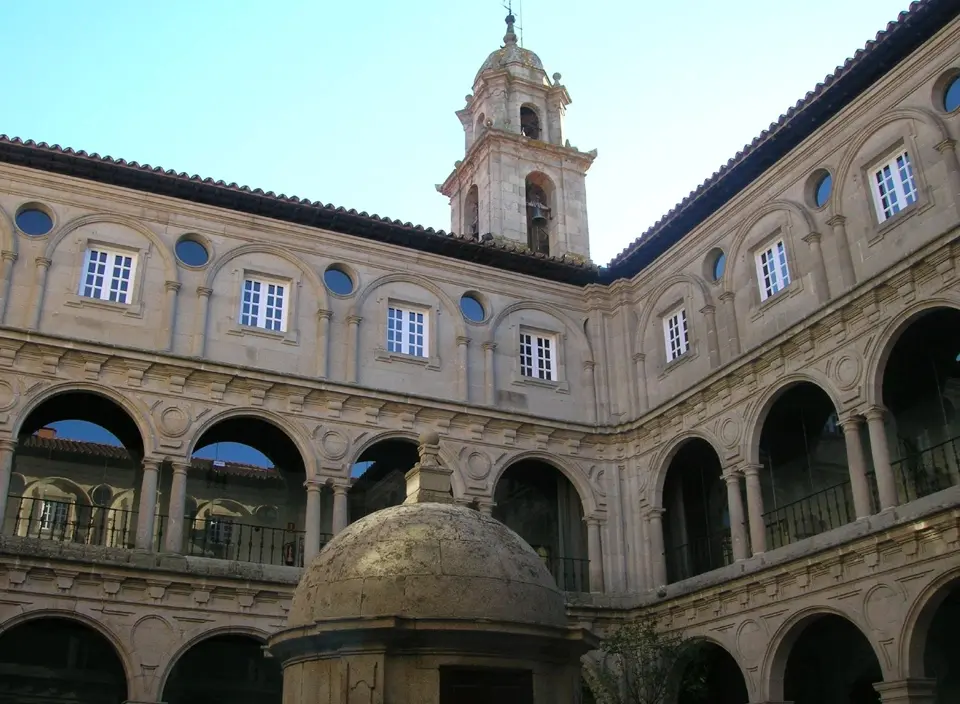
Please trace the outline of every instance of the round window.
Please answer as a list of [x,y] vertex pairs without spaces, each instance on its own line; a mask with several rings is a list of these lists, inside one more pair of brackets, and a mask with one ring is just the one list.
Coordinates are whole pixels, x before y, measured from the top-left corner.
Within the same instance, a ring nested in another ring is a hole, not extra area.
[[467,320],[474,322],[482,322],[486,315],[484,307],[477,297],[472,294],[464,294],[460,301],[460,306],[462,313]]
[[45,235],[53,229],[53,220],[45,211],[32,207],[26,207],[18,212],[15,219],[17,227],[24,233],[31,236],[40,236]]
[[324,282],[328,289],[335,294],[345,296],[351,294],[354,288],[353,279],[343,270],[335,266],[331,266],[324,272]]
[[177,257],[183,264],[193,267],[199,267],[205,265],[209,259],[209,254],[207,248],[200,242],[195,239],[188,237],[183,237],[177,243],[175,247],[175,253]]
[[712,271],[713,280],[718,281],[722,278],[725,270],[725,254],[721,251],[716,256],[714,260]]
[[823,207],[829,200],[832,190],[832,176],[828,171],[818,180],[815,191],[815,203],[817,207]]
[[952,112],[960,108],[960,76],[955,76],[950,82],[944,92],[944,109],[948,112]]

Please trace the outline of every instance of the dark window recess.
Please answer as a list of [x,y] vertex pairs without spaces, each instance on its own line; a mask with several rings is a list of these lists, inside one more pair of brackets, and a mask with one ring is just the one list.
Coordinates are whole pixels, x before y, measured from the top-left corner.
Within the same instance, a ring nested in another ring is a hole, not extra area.
[[488,669],[440,668],[440,704],[534,704],[532,671]]

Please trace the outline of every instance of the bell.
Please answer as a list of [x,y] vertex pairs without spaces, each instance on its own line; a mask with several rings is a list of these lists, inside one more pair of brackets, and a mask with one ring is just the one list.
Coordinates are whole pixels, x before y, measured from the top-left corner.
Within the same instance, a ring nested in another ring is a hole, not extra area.
[[547,210],[539,202],[532,204],[531,213],[531,219],[534,224],[541,225],[547,222]]

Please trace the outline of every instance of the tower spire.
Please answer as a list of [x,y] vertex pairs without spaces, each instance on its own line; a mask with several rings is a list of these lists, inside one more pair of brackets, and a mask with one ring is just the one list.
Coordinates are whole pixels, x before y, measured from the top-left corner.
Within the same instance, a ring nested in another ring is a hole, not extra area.
[[514,29],[515,22],[515,18],[511,10],[505,19],[507,26],[507,30],[504,39],[505,45],[515,45],[517,42],[517,36]]

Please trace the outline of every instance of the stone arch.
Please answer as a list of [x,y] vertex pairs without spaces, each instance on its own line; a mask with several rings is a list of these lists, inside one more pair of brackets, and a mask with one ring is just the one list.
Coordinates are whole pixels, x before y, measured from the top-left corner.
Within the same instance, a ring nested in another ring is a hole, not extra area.
[[785,199],[778,199],[767,203],[753,213],[740,224],[731,240],[726,260],[729,273],[723,277],[723,287],[724,293],[734,293],[734,276],[729,275],[737,266],[739,256],[748,236],[756,225],[765,217],[776,212],[785,212],[795,214],[806,228],[808,232],[814,232],[816,228],[815,222],[809,211],[802,205],[793,201]]
[[882,648],[869,636],[869,629],[852,614],[826,605],[817,605],[800,610],[785,620],[772,635],[760,666],[759,681],[761,701],[784,701],[784,683],[787,662],[793,648],[806,626],[819,617],[826,616],[837,616],[852,624],[866,640],[878,662],[885,679],[889,679],[887,663]]
[[588,516],[600,512],[594,491],[584,473],[558,457],[542,451],[531,450],[518,452],[500,459],[490,472],[489,486],[491,491],[491,498],[495,495],[497,485],[508,468],[523,460],[539,460],[555,469],[571,482],[578,494],[582,503],[584,516]]
[[904,107],[886,112],[871,123],[862,128],[848,145],[838,167],[833,181],[835,191],[831,199],[830,211],[832,215],[840,214],[837,209],[839,204],[843,202],[843,195],[847,182],[855,161],[867,141],[877,132],[888,125],[901,120],[917,120],[937,131],[940,140],[948,139],[949,135],[944,122],[935,114],[925,109],[910,107]]
[[903,333],[911,326],[922,313],[941,308],[960,310],[960,296],[951,297],[947,291],[938,297],[919,301],[909,306],[895,316],[885,324],[877,336],[877,341],[866,356],[862,390],[864,399],[871,405],[883,406],[882,391],[884,374],[889,357]]
[[147,409],[111,388],[96,384],[71,381],[53,385],[41,391],[24,405],[13,424],[12,433],[14,438],[19,436],[22,425],[32,412],[45,402],[60,394],[72,392],[98,395],[113,402],[127,414],[139,430],[142,440],[145,457],[150,457],[156,452],[155,441],[157,434],[149,415]]
[[51,237],[46,246],[43,257],[51,260],[55,251],[64,238],[71,233],[84,226],[100,223],[118,224],[136,231],[150,241],[163,259],[165,272],[165,281],[179,282],[178,271],[174,258],[167,244],[151,229],[136,219],[116,214],[92,214],[79,217],[67,223]]
[[241,518],[253,518],[253,513],[240,503],[234,500],[226,498],[218,498],[198,503],[197,515],[196,519],[206,518],[212,515],[217,516],[211,513],[216,507],[221,507],[227,510],[236,512]]
[[924,661],[927,637],[936,611],[946,598],[951,590],[960,584],[960,566],[942,574],[926,586],[917,596],[910,605],[903,620],[899,641],[899,678],[924,678],[925,665]]
[[745,446],[742,450],[742,455],[749,464],[759,464],[759,446],[764,424],[771,408],[785,391],[801,383],[810,383],[817,387],[827,395],[839,415],[842,409],[842,405],[839,400],[839,395],[828,378],[815,370],[809,369],[804,372],[787,374],[762,392],[759,398],[752,407],[748,407],[744,414],[744,440]]
[[639,317],[639,323],[635,335],[634,353],[644,353],[643,340],[651,318],[658,302],[668,288],[679,283],[689,283],[700,293],[705,306],[713,306],[713,299],[706,284],[700,277],[686,273],[677,273],[667,278],[656,287],[647,299],[649,305],[645,305]]
[[76,622],[89,628],[102,637],[111,645],[123,668],[127,691],[127,696],[131,697],[138,676],[133,666],[132,655],[128,651],[120,637],[105,624],[78,611],[59,608],[38,607],[19,614],[0,624],[0,637],[15,627],[26,624],[33,621],[47,619],[61,619]]
[[662,494],[667,475],[672,461],[681,448],[691,440],[698,439],[705,441],[715,452],[722,465],[722,457],[721,444],[713,434],[703,428],[685,431],[663,446],[656,456],[652,464],[654,482],[649,485],[651,493],[648,499],[652,507],[662,507]]
[[14,234],[13,222],[9,217],[4,209],[0,206],[0,251],[5,252],[9,252],[15,254],[18,252],[18,241]]
[[350,311],[350,316],[359,316],[368,297],[374,291],[384,285],[397,282],[408,283],[426,289],[435,295],[451,317],[457,337],[468,337],[466,330],[466,324],[459,310],[458,304],[440,287],[425,277],[414,274],[402,273],[392,273],[380,277],[372,282],[360,292]]
[[690,654],[698,647],[702,645],[717,647],[729,656],[736,665],[741,676],[748,694],[752,694],[755,684],[752,678],[748,676],[748,672],[743,666],[735,648],[712,634],[698,631],[684,633],[684,645],[688,647],[677,661],[669,677],[668,691],[675,691],[673,687],[679,687],[684,669],[690,664]]
[[83,503],[89,506],[94,506],[93,502],[89,494],[78,484],[72,480],[65,477],[55,476],[53,477],[44,477],[33,482],[27,485],[24,490],[25,496],[40,488],[49,485],[75,495]]
[[287,420],[279,414],[259,407],[239,407],[225,410],[210,417],[195,430],[187,444],[187,457],[192,456],[195,451],[196,445],[202,436],[217,423],[227,420],[244,417],[263,421],[272,425],[287,435],[300,454],[305,470],[306,478],[310,479],[317,476],[316,452],[301,428],[292,421]]
[[518,301],[502,309],[491,324],[489,341],[494,342],[500,326],[505,319],[514,312],[525,309],[536,310],[551,316],[562,322],[565,328],[578,342],[588,357],[583,360],[589,362],[593,361],[593,354],[589,339],[584,331],[582,324],[578,324],[575,320],[558,308],[552,305],[536,301]]
[[212,289],[217,275],[223,267],[235,258],[249,254],[268,254],[285,260],[300,270],[313,287],[320,309],[329,310],[329,301],[326,289],[317,273],[306,262],[286,248],[266,243],[252,243],[239,246],[226,252],[211,265],[205,278],[204,287]]

